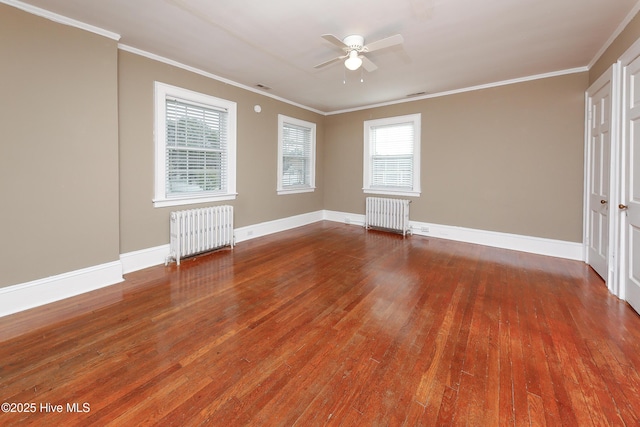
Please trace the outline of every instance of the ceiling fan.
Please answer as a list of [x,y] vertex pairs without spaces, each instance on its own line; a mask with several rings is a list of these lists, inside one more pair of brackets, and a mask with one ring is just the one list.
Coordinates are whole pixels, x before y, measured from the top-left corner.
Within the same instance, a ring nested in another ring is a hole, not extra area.
[[363,54],[402,44],[403,40],[402,35],[398,34],[364,45],[364,37],[360,35],[350,35],[341,40],[333,34],[325,34],[321,37],[344,51],[345,55],[340,56],[316,65],[314,68],[321,68],[345,59],[344,63],[346,68],[350,70],[356,70],[361,66],[369,72],[375,71],[378,67]]

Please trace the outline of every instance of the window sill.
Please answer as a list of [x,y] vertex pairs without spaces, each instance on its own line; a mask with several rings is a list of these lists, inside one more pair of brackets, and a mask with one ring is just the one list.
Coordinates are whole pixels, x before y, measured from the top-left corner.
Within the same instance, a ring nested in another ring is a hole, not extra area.
[[224,194],[212,196],[197,196],[176,198],[164,199],[159,199],[153,200],[153,205],[155,208],[175,206],[194,204],[206,203],[230,200],[235,200],[237,196],[237,193],[232,193],[230,194]]
[[282,189],[278,189],[277,192],[278,195],[285,195],[289,194],[306,193],[313,192],[315,191],[315,187],[305,187],[303,188]]
[[396,189],[383,189],[367,188],[363,188],[363,192],[367,194],[395,195],[396,196],[420,197],[421,191],[412,191]]

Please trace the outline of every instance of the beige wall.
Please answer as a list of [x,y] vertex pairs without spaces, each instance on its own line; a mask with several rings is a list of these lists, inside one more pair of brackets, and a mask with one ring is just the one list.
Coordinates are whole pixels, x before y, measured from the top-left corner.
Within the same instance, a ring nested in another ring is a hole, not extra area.
[[620,57],[640,36],[640,14],[637,14],[599,58],[589,71],[589,84],[593,83],[600,76],[613,64],[617,61]]
[[[235,226],[240,227],[319,210],[323,208],[323,164],[324,116],[194,73],[121,50],[119,56],[120,175],[120,199],[121,211],[120,248],[122,253],[158,246],[169,242],[169,214],[176,207],[154,208],[152,202],[154,191],[154,166],[153,111],[154,81],[162,82],[236,102],[238,111],[237,156],[237,200],[228,203],[235,206]],[[316,191],[312,193],[276,195],[277,141],[277,114],[283,114],[317,124],[317,158]],[[257,104],[262,106],[261,114],[255,113],[253,107]],[[177,209],[197,207],[186,205]]]
[[[168,219],[171,208],[153,208],[153,82],[157,80],[237,102],[239,115],[237,180],[236,227],[240,227],[324,209],[363,214],[362,171],[363,120],[422,112],[422,196],[412,200],[412,220],[580,242],[582,225],[584,91],[593,80],[640,35],[640,23],[636,17],[589,73],[580,73],[326,117],[271,98],[118,49],[115,41],[87,32],[48,21],[0,4],[1,122],[4,133],[0,163],[0,190],[3,200],[0,218],[4,230],[0,247],[0,287],[11,285],[117,260],[120,254],[168,243]],[[317,123],[317,190],[313,193],[282,196],[276,195],[277,114],[283,114]],[[260,115],[252,111],[255,103],[263,106]]]
[[421,177],[422,195],[411,200],[411,220],[577,242],[582,241],[583,143],[584,94],[588,81],[588,73],[580,73],[366,110],[327,117],[325,131],[325,209],[364,214],[365,196],[362,191],[363,120],[415,113],[422,113]]
[[0,3],[0,124],[3,134],[0,144],[0,193],[2,200],[0,211],[0,287],[21,283],[53,275],[119,260],[117,76],[117,45],[115,41],[22,12]]

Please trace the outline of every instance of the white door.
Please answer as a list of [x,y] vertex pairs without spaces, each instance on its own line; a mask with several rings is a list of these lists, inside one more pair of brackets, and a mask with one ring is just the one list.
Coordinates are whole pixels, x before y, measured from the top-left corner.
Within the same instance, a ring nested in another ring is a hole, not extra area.
[[609,235],[609,203],[610,181],[611,136],[612,114],[612,68],[607,73],[597,80],[587,91],[587,112],[588,116],[587,153],[588,171],[587,184],[587,211],[586,223],[587,263],[607,282]]
[[640,313],[640,58],[636,58],[625,69],[625,90],[624,97],[625,131],[623,144],[624,166],[622,194],[616,213],[621,216],[624,263],[622,275],[626,300]]

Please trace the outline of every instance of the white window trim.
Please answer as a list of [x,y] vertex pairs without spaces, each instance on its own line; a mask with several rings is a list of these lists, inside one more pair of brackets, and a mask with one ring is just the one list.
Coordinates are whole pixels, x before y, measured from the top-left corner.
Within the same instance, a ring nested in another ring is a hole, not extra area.
[[[235,102],[230,101],[178,87],[155,81],[154,86],[154,97],[155,115],[154,120],[155,166],[154,196],[153,203],[154,207],[163,207],[212,202],[236,199],[236,169],[237,107]],[[228,112],[227,173],[227,191],[221,194],[209,195],[205,194],[191,195],[186,194],[178,197],[167,197],[166,190],[166,102],[167,96],[210,107],[226,108]]]
[[[316,124],[314,123],[278,114],[278,134],[277,187],[277,194],[280,195],[313,192],[315,191],[316,141]],[[310,179],[309,185],[297,186],[292,186],[283,188],[282,175],[283,177],[283,130],[285,122],[286,123],[311,129]]]
[[[421,193],[420,172],[420,156],[421,134],[421,113],[364,121],[364,145],[363,168],[363,192],[369,194],[395,195],[402,196],[419,197]],[[370,131],[371,127],[404,123],[413,122],[414,126],[413,173],[413,187],[411,191],[404,188],[376,188],[371,185],[371,154]]]

